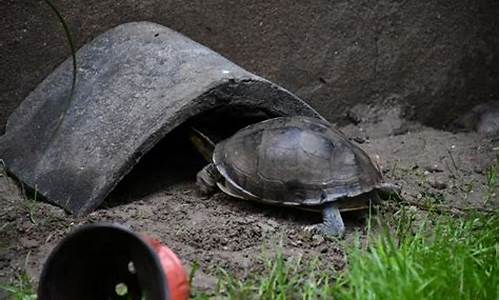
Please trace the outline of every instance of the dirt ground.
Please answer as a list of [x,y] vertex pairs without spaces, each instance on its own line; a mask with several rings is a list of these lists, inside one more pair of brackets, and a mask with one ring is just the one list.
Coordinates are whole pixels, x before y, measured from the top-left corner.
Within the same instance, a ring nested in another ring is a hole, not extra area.
[[[26,267],[27,272],[36,282],[44,262],[51,250],[66,233],[82,224],[98,222],[111,222],[123,224],[135,231],[156,237],[175,251],[188,269],[195,261],[201,265],[193,284],[201,290],[211,289],[216,283],[217,268],[221,267],[238,276],[260,269],[262,255],[269,255],[281,248],[286,256],[318,257],[324,265],[341,270],[346,264],[342,243],[351,243],[357,231],[365,235],[366,224],[354,215],[347,216],[347,234],[344,242],[326,240],[318,236],[312,236],[303,230],[304,226],[322,221],[319,215],[290,209],[285,209],[237,200],[220,193],[206,199],[197,196],[194,181],[195,173],[204,165],[199,156],[174,134],[155,147],[122,182],[100,209],[85,217],[75,218],[56,207],[28,199],[15,181],[4,174],[0,176],[0,282],[9,283]],[[498,162],[498,133],[492,136],[471,132],[451,132],[438,130],[400,119],[400,108],[388,105],[384,107],[356,106],[350,113],[351,124],[340,129],[363,148],[380,164],[387,179],[401,185],[403,199],[418,209],[424,208],[429,202],[457,213],[463,208],[494,209],[498,206],[497,188],[492,190],[487,181],[489,168]]]

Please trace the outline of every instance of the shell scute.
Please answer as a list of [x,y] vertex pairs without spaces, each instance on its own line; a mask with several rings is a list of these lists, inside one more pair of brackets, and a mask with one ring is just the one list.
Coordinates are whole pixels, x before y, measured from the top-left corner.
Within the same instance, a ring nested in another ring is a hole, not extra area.
[[252,196],[253,198],[279,202],[285,205],[318,205],[325,202],[358,195],[375,189],[382,181],[382,177],[378,169],[368,155],[360,148],[351,142],[340,132],[324,121],[306,117],[279,117],[254,124],[244,128],[231,137],[217,144],[213,158],[215,164],[220,173],[236,188]]

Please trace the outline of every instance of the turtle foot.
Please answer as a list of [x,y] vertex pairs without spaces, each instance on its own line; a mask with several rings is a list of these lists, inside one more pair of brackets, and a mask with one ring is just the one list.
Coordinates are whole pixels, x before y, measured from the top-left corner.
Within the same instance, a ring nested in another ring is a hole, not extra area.
[[320,224],[311,225],[304,227],[304,231],[305,231],[312,234],[317,234],[321,235],[325,237],[336,238],[341,238],[344,236],[345,232],[345,228],[343,227],[339,227],[329,226],[325,224]]
[[197,193],[200,197],[201,196],[207,197],[213,194],[217,191],[217,187],[216,183],[215,172],[213,164],[210,164],[205,167],[199,172],[196,177]]
[[216,192],[216,189],[202,180],[198,178],[196,183],[197,187],[196,191],[196,195],[200,197],[207,198],[209,197]]

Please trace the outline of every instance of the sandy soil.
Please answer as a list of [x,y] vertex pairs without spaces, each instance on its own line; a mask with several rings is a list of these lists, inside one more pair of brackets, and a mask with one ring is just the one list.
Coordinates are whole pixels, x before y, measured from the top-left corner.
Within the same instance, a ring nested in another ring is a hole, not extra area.
[[[204,164],[200,157],[178,136],[170,136],[148,154],[109,197],[102,208],[83,218],[74,218],[57,207],[27,199],[19,185],[4,173],[0,177],[0,282],[9,282],[26,267],[27,272],[36,282],[44,262],[51,250],[66,233],[82,224],[98,222],[114,222],[123,224],[138,232],[158,238],[176,252],[188,268],[196,261],[202,266],[193,284],[200,289],[210,289],[216,282],[217,268],[222,267],[240,276],[259,269],[262,256],[271,255],[280,247],[286,256],[302,255],[305,259],[318,257],[326,266],[341,270],[346,263],[341,242],[326,240],[318,236],[312,236],[303,230],[303,226],[318,223],[321,219],[319,215],[296,210],[279,208],[234,199],[221,193],[207,199],[197,196],[194,181],[195,174]],[[430,201],[459,213],[461,208],[495,209],[498,205],[497,189],[488,188],[486,172],[490,166],[497,163],[498,135],[487,136],[472,132],[455,133],[433,129],[404,121],[399,117],[400,111],[397,107],[379,108],[358,105],[351,112],[352,124],[340,128],[363,148],[380,164],[387,179],[401,185],[403,200],[421,209]],[[347,220],[347,234],[344,242],[351,242],[356,231],[364,235],[366,224],[354,215],[348,215]]]

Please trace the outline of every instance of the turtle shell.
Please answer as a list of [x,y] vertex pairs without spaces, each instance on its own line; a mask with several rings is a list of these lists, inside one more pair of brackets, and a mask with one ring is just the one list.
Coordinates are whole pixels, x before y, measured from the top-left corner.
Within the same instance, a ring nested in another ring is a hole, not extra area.
[[246,127],[216,145],[213,157],[213,161],[218,170],[225,179],[222,189],[233,196],[284,205],[316,205],[349,197],[353,197],[372,190],[382,183],[382,176],[378,169],[366,153],[356,145],[352,143],[339,131],[326,121],[307,117],[279,117],[260,122]]

